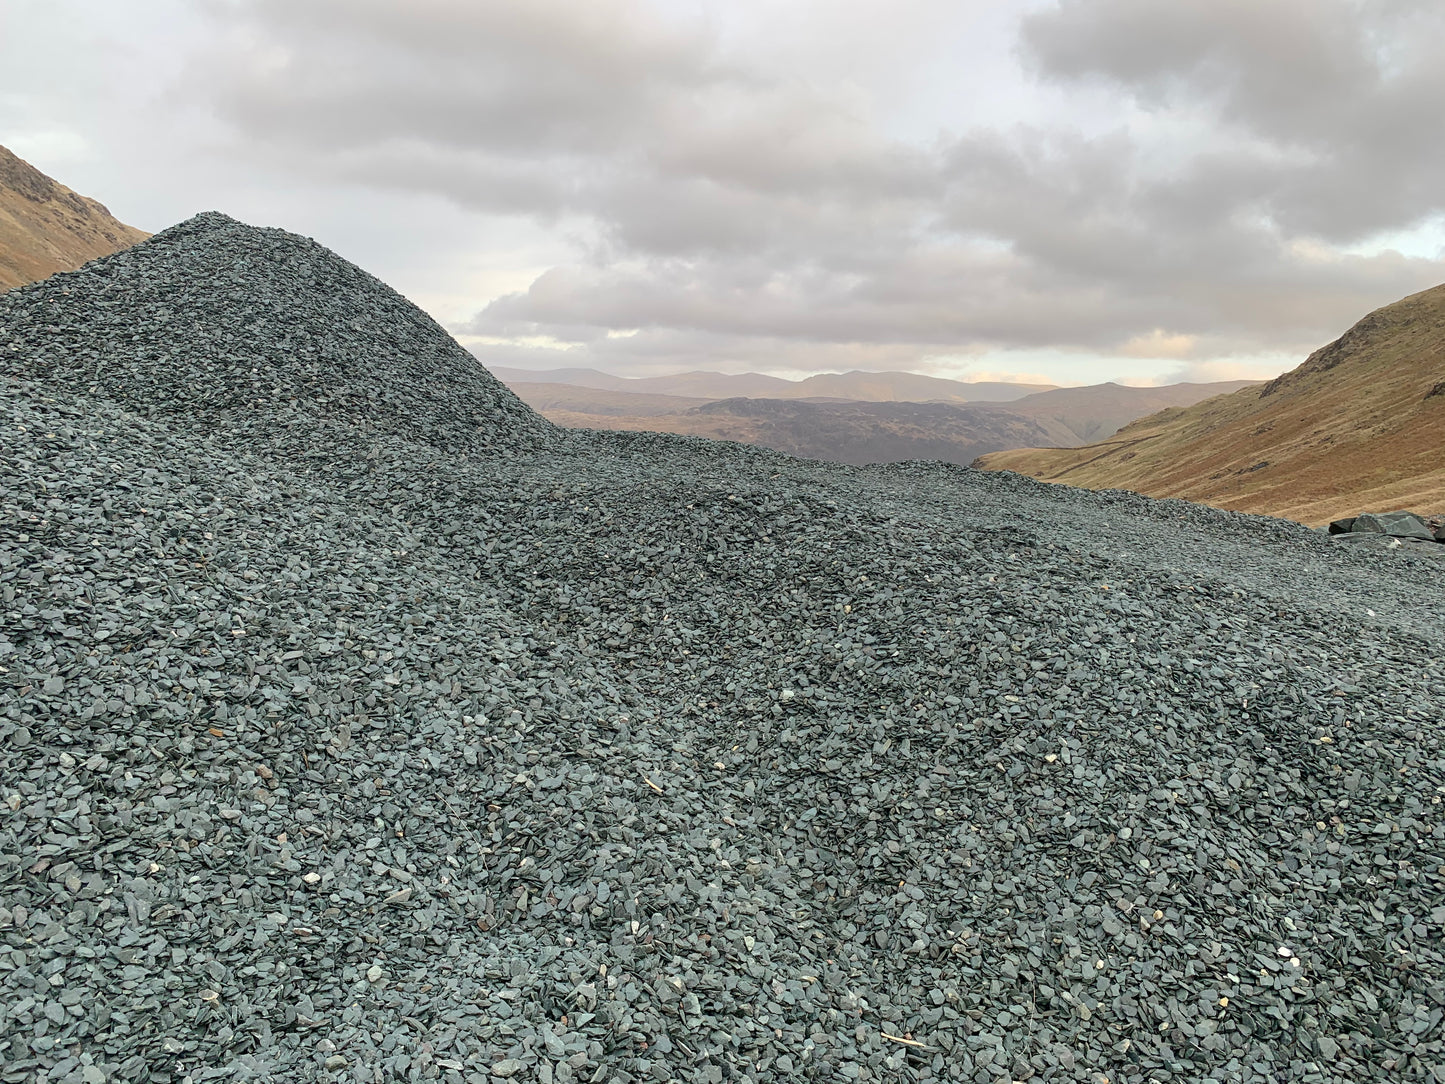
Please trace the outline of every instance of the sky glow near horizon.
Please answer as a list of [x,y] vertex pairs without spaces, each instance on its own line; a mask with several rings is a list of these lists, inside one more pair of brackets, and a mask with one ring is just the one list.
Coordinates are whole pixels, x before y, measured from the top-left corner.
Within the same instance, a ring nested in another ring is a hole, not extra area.
[[1290,367],[1373,308],[1445,280],[1444,8],[1433,0],[892,0],[891,4],[685,0],[147,0],[7,0],[0,15],[0,143],[132,224],[154,232],[207,208],[316,237],[419,302],[489,363],[527,368],[592,367],[631,376],[705,369],[797,376],[823,371],[901,369],[966,379],[1030,378],[1064,384],[1268,377]]

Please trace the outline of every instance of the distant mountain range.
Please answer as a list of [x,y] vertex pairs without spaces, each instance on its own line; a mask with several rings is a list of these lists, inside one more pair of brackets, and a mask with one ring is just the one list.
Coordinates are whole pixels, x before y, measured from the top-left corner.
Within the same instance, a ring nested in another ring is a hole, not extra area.
[[983,456],[978,465],[987,469],[1012,470],[1045,480],[1096,488],[1129,488],[1155,497],[1180,497],[1226,508],[1285,517],[1316,525],[1361,511],[1409,509],[1421,512],[1445,511],[1445,287],[1441,285],[1370,313],[1341,337],[1310,355],[1302,365],[1270,382],[1183,409],[1167,410],[1132,422],[1106,440],[1073,449],[1019,449]]
[[594,369],[578,368],[531,371],[491,365],[489,370],[505,383],[547,383],[622,392],[670,395],[715,400],[740,397],[780,399],[827,398],[875,402],[1007,402],[1052,389],[1057,385],[1013,382],[966,382],[905,372],[860,372],[820,374],[796,381],[757,373],[733,374],[699,371],[667,376],[636,378],[615,376]]
[[[1019,397],[1015,393],[1038,385],[1003,384],[975,385],[904,373],[826,374],[798,382],[754,374],[732,377],[710,372],[642,379],[621,378],[591,370],[554,370],[542,373],[493,368],[525,402],[556,423],[571,427],[661,431],[753,443],[807,458],[862,464],[920,458],[966,463],[988,452],[1027,445],[1071,447],[1111,433],[1126,422],[1164,407],[1188,405],[1247,386],[1247,381],[1138,388],[1110,384],[1077,388],[1049,388]],[[779,382],[795,393],[798,389],[851,392],[856,398],[834,395],[713,398],[660,393],[663,387],[727,389],[738,385],[765,389]],[[901,389],[947,392],[957,397],[979,386],[986,395],[1016,395],[1011,399],[900,401],[890,398]],[[580,375],[606,387],[520,379],[516,377]]]
[[115,220],[104,206],[63,186],[0,146],[0,290],[6,290],[65,271],[145,240],[150,235]]

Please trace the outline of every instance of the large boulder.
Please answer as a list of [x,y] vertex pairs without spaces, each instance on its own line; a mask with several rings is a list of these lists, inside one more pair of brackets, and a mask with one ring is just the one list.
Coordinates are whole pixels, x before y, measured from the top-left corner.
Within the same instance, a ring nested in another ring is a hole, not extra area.
[[1429,542],[1436,541],[1436,536],[1421,516],[1403,510],[1383,513],[1364,513],[1356,517],[1350,529],[1351,533],[1367,533],[1380,534],[1403,539],[1416,539]]

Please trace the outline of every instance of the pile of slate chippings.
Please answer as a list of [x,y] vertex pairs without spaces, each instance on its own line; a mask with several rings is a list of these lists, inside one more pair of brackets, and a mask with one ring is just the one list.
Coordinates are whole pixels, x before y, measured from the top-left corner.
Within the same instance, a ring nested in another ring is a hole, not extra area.
[[276,230],[255,229],[213,211],[195,217],[139,245],[8,299],[0,297],[0,360],[7,370],[118,401],[140,413],[221,424],[252,413],[269,425],[301,425],[314,416],[349,423],[364,432],[396,433],[457,451],[529,448],[551,429],[425,314],[375,278],[312,241]]
[[204,215],[129,252],[0,298],[0,1081],[1073,1081],[1430,1080],[1443,1055],[1445,632],[1437,564],[1407,555],[1342,552],[1303,527],[1115,493],[1091,494],[937,465],[852,469],[694,439],[550,430],[389,290],[309,241]]

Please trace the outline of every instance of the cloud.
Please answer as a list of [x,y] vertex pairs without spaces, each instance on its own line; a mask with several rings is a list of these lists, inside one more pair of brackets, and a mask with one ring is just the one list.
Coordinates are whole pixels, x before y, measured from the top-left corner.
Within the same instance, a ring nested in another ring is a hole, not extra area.
[[[624,371],[751,365],[769,368],[920,367],[930,357],[1036,350],[1203,361],[1308,351],[1375,306],[1445,278],[1443,261],[1357,250],[1379,232],[1406,230],[1445,210],[1445,142],[1431,138],[1445,77],[1427,49],[1443,27],[1434,5],[1346,0],[1069,0],[1032,7],[1013,30],[1024,75],[1000,93],[1047,104],[1040,121],[918,133],[920,109],[948,112],[928,95],[955,60],[938,44],[962,25],[949,5],[913,0],[869,54],[865,24],[850,15],[843,46],[826,45],[833,7],[806,8],[811,37],[747,1],[703,12],[630,0],[500,0],[482,5],[456,0],[241,0],[214,8],[222,46],[193,66],[191,83],[238,137],[293,174],[446,199],[471,212],[529,218],[567,239],[574,257],[544,270],[527,287],[490,300],[457,329],[521,363],[598,365]],[[899,107],[904,82],[916,109]]]
[[1198,346],[1198,336],[1183,334],[1171,334],[1161,329],[1157,328],[1145,335],[1138,335],[1121,345],[1118,352],[1126,357],[1179,359],[1189,357]]
[[1445,73],[1436,48],[1445,29],[1445,10],[1435,3],[1350,0],[1178,0],[1166,5],[1139,0],[1065,0],[1055,8],[1026,19],[1021,32],[1026,54],[1044,78],[1111,84],[1144,109],[1166,114],[1203,113],[1238,150],[1226,159],[1204,157],[1192,164],[1194,191],[1216,179],[1228,180],[1221,193],[1270,217],[1284,231],[1349,242],[1369,233],[1409,225],[1439,212],[1445,172],[1445,142],[1423,134],[1439,130],[1437,103],[1445,99]]

